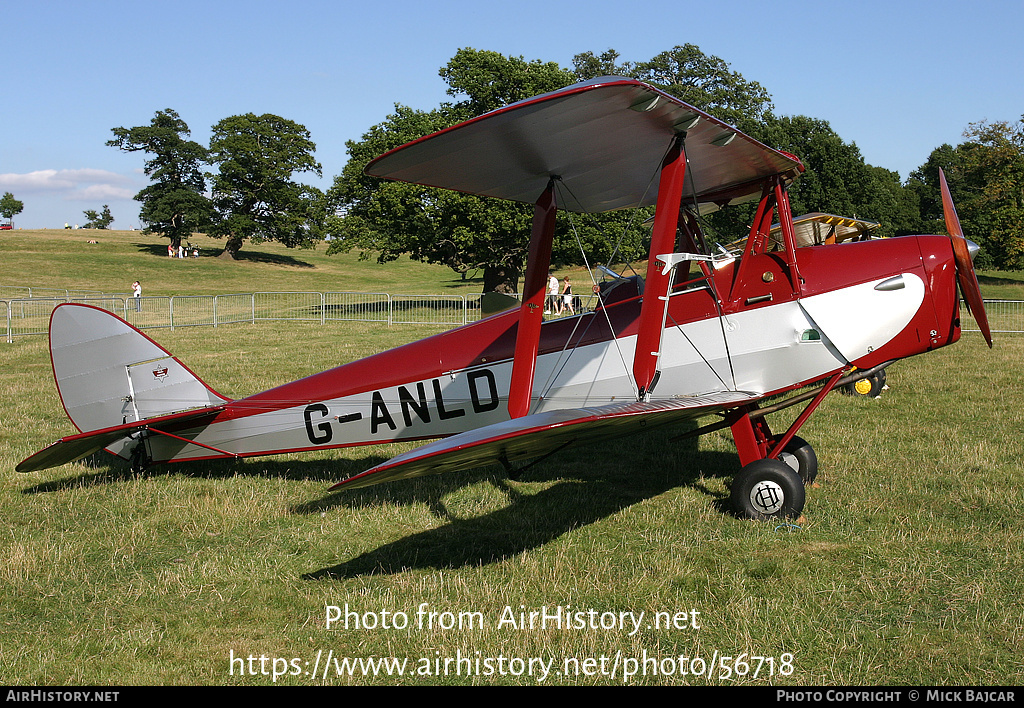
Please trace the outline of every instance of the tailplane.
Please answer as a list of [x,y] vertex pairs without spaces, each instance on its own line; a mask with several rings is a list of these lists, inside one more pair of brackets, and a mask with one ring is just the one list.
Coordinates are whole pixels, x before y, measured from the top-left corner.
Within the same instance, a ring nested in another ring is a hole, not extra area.
[[[53,310],[50,323],[50,351],[57,388],[66,413],[83,435],[71,436],[60,447],[75,454],[95,451],[97,442],[113,453],[129,459],[136,445],[131,433],[156,419],[194,418],[221,409],[229,400],[211,389],[177,359],[140,331],[112,313],[89,305],[63,304]],[[63,463],[68,452],[51,454],[43,466]]]

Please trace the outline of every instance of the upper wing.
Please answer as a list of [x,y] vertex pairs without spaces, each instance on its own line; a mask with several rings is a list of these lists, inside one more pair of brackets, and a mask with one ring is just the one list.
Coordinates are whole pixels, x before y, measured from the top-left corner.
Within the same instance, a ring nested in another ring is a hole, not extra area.
[[387,481],[487,465],[499,461],[508,462],[545,455],[567,445],[599,438],[606,439],[737,407],[760,399],[760,395],[747,392],[720,392],[697,397],[649,402],[618,403],[597,407],[559,410],[525,416],[469,431],[422,446],[336,484],[331,489],[363,487]]
[[760,195],[760,181],[768,175],[783,174],[791,178],[804,169],[797,158],[764,145],[727,124],[659,90],[635,80],[618,77],[602,77],[513,104],[404,145],[370,162],[365,171],[368,175],[533,204],[553,177],[563,183],[570,198],[560,200],[559,208],[580,212],[598,212],[654,204],[657,196],[657,170],[677,134],[684,133],[688,165],[684,190],[685,199],[722,202]]

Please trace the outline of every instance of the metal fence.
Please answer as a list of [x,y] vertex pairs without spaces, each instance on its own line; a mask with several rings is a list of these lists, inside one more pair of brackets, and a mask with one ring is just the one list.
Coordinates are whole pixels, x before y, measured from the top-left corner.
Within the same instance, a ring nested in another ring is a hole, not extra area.
[[[335,292],[261,292],[257,293],[133,298],[122,294],[106,294],[96,291],[0,286],[0,294],[10,299],[0,299],[0,313],[6,313],[6,341],[11,343],[16,336],[47,334],[51,311],[59,304],[67,302],[86,303],[115,313],[139,329],[216,326],[233,323],[285,320],[324,324],[337,321],[373,322],[389,326],[395,324],[417,324],[453,327],[480,319],[480,295],[400,295],[381,293]],[[985,300],[992,333],[1024,333],[1024,301]],[[962,308],[963,331],[979,331],[970,314]]]
[[462,325],[480,318],[479,295],[399,295],[383,293],[334,292],[261,292],[241,294],[145,297],[135,298],[121,294],[109,296],[99,292],[67,291],[51,289],[2,287],[4,296],[15,290],[25,291],[25,296],[0,300],[0,313],[6,314],[6,341],[12,342],[14,337],[47,334],[50,314],[57,305],[68,302],[88,304],[117,314],[139,329],[193,327],[281,320],[323,323],[338,321],[357,321],[384,324],[418,324],[453,327]]

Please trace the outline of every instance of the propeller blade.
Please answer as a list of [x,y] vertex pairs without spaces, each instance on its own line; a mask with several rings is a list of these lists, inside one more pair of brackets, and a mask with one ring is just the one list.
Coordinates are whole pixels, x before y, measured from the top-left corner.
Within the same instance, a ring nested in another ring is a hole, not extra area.
[[975,319],[989,347],[993,346],[991,333],[968,242],[963,233],[944,174],[940,167],[939,173],[943,210],[947,230],[952,242],[957,272],[957,278],[960,289],[968,308]]

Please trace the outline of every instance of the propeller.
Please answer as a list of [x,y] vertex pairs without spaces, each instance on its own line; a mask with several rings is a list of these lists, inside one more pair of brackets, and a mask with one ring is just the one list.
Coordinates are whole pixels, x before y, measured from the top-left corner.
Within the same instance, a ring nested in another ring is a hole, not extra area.
[[952,242],[957,273],[958,285],[970,312],[974,317],[989,347],[993,346],[991,333],[976,273],[973,265],[972,248],[976,251],[977,247],[964,237],[961,227],[943,171],[940,167],[939,174],[944,218],[947,230]]

